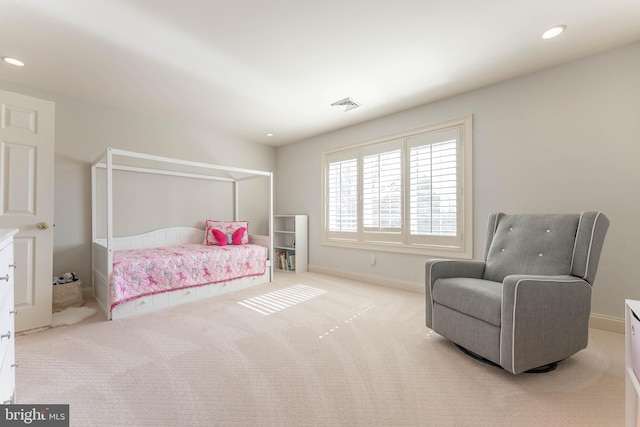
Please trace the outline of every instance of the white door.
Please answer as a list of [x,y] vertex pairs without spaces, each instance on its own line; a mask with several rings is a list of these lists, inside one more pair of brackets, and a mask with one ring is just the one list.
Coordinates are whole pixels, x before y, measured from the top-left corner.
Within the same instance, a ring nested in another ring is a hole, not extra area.
[[15,330],[20,331],[49,326],[52,319],[52,309],[53,215],[54,121],[55,107],[53,102],[4,91],[0,92],[0,228],[19,229],[14,245],[16,266],[15,273],[15,304],[17,312],[15,320]]

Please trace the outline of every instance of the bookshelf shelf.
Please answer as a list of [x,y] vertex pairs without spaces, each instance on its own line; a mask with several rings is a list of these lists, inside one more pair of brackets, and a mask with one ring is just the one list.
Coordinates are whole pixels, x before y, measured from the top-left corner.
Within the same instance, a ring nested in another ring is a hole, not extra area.
[[308,258],[308,224],[307,215],[274,215],[274,254],[275,268],[279,271],[285,271],[295,273],[307,272]]

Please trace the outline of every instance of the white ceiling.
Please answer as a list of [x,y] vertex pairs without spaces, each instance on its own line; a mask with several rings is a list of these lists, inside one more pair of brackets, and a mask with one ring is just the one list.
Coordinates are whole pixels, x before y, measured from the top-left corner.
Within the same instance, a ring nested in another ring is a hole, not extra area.
[[[640,40],[640,0],[185,0],[0,0],[0,56],[15,56],[27,64],[20,68],[0,62],[0,78],[53,92],[176,120],[211,126],[234,137],[278,146],[361,122]],[[329,104],[349,96],[363,106],[344,113]],[[568,30],[556,39],[542,40],[541,33],[557,23],[567,25]]]

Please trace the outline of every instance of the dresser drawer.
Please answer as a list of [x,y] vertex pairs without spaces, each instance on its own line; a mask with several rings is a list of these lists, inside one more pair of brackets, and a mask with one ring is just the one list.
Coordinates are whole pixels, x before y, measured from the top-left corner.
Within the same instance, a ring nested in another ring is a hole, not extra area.
[[0,404],[12,403],[12,399],[14,395],[15,383],[15,339],[13,331],[14,327],[14,318],[13,314],[9,314],[9,310],[12,306],[11,301],[7,301],[0,309],[2,312],[2,316],[0,316],[0,335],[3,335],[0,339]]
[[13,345],[11,345],[0,364],[0,405],[14,403],[13,400],[15,396],[15,362]]
[[10,404],[15,402],[15,371],[16,367],[15,356],[15,346],[14,325],[15,321],[14,300],[14,269],[13,239],[12,237],[18,230],[13,230],[7,234],[7,230],[0,230],[0,235],[4,236],[0,241],[0,405],[5,404]]
[[13,264],[13,241],[5,241],[0,244],[0,276],[4,276],[10,272],[10,264]]
[[14,340],[14,328],[13,299],[13,291],[9,292],[10,297],[0,304],[0,310],[0,360],[2,359],[11,341]]

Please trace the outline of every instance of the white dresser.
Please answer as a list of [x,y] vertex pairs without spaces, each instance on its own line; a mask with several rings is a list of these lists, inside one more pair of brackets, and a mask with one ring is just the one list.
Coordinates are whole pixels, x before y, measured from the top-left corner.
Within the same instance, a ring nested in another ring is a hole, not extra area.
[[15,403],[15,371],[16,367],[15,356],[15,347],[14,324],[15,316],[16,312],[14,306],[14,268],[15,270],[13,243],[13,237],[19,230],[0,229],[0,404],[11,404]]

